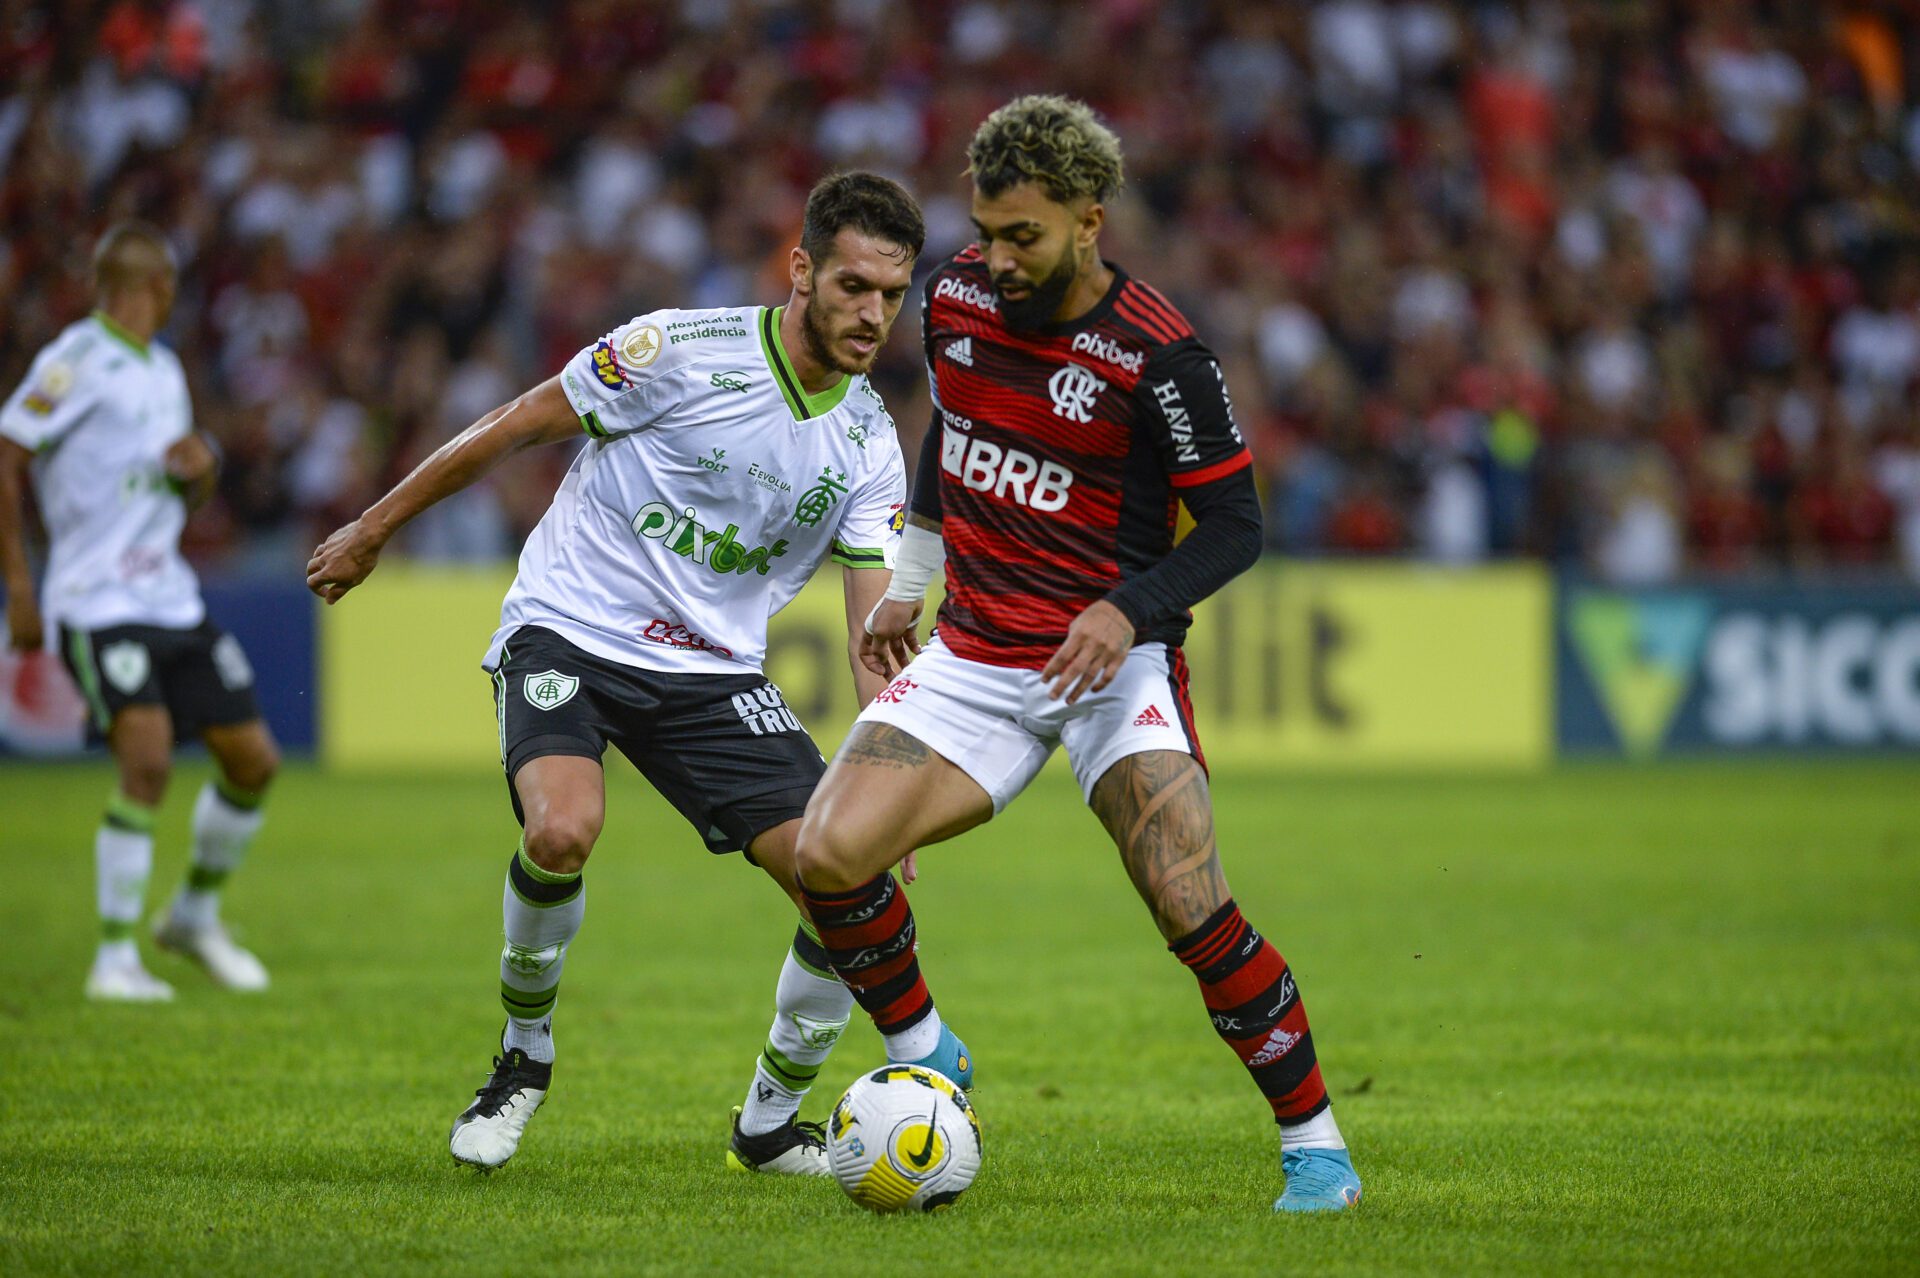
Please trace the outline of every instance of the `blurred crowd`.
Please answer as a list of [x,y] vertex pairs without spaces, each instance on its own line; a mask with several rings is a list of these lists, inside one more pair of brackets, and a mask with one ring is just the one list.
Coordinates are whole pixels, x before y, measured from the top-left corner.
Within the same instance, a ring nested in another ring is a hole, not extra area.
[[[625,317],[656,307],[778,303],[806,189],[832,168],[873,167],[904,180],[927,206],[930,264],[968,240],[964,143],[986,112],[1021,91],[1066,92],[1094,103],[1124,139],[1131,182],[1112,211],[1105,252],[1170,294],[1219,353],[1260,471],[1271,547],[1295,555],[1408,555],[1452,564],[1531,554],[1631,584],[1708,572],[1920,565],[1920,16],[1915,3],[1756,3],[1149,0],[567,0],[539,6],[480,0],[0,0],[0,379],[11,389],[36,349],[87,308],[91,235],[120,216],[148,217],[176,238],[185,271],[170,339],[188,363],[200,421],[227,445],[222,493],[189,527],[193,554],[234,568],[283,570],[449,436]],[[485,560],[513,555],[567,460],[550,449],[417,522],[406,547],[420,557]],[[876,375],[913,453],[929,415],[912,301]]]

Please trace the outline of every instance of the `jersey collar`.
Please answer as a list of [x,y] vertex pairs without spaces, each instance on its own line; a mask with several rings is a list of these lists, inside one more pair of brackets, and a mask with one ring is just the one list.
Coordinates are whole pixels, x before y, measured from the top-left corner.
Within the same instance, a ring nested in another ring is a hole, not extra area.
[[774,308],[762,308],[758,331],[764,356],[783,398],[796,420],[805,420],[824,415],[839,406],[852,384],[853,375],[845,375],[833,386],[817,394],[806,393],[780,342],[779,329],[785,306]]
[[103,311],[96,310],[91,317],[109,336],[126,346],[144,360],[150,356],[148,345],[127,329],[115,321]]

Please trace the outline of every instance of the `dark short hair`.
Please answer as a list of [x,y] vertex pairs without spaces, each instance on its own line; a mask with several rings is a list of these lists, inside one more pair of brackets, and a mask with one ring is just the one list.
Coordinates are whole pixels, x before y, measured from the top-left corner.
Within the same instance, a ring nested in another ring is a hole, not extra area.
[[1119,140],[1083,101],[1052,95],[1030,95],[1010,101],[987,117],[973,135],[968,152],[970,177],[981,194],[991,198],[1027,181],[1037,183],[1053,201],[1064,204],[1083,197],[1102,204],[1112,199],[1124,185],[1124,164]]
[[925,242],[925,225],[919,206],[907,190],[895,181],[871,172],[853,172],[827,176],[812,189],[806,203],[800,246],[817,265],[831,256],[838,232],[849,227],[906,249],[909,259],[917,258]]

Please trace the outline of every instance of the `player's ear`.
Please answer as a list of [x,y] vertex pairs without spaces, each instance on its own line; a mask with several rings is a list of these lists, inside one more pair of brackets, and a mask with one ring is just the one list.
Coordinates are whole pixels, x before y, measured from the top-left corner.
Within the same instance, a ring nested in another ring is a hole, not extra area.
[[813,264],[810,256],[804,248],[797,246],[790,251],[790,283],[795,294],[804,297],[810,297],[812,290]]
[[1096,202],[1090,204],[1081,216],[1077,232],[1077,239],[1081,248],[1089,248],[1095,243],[1104,225],[1105,212],[1104,205]]

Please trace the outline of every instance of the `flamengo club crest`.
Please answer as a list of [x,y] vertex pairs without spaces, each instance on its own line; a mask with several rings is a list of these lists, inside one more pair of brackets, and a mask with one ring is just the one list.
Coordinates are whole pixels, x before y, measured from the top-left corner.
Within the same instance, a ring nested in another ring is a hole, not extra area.
[[524,680],[523,689],[526,700],[532,705],[542,710],[551,710],[570,700],[578,690],[579,679],[551,669],[545,672],[529,675]]
[[1053,400],[1053,412],[1074,422],[1089,423],[1093,421],[1092,408],[1097,396],[1107,389],[1107,383],[1087,369],[1077,364],[1069,363],[1060,368],[1049,380],[1048,387]]

